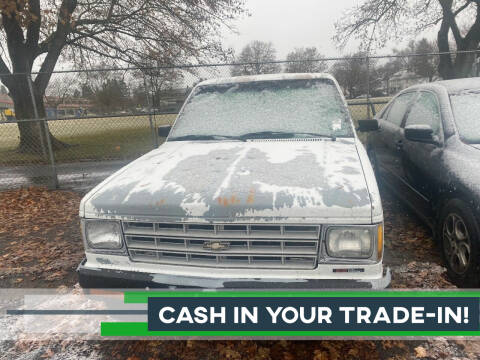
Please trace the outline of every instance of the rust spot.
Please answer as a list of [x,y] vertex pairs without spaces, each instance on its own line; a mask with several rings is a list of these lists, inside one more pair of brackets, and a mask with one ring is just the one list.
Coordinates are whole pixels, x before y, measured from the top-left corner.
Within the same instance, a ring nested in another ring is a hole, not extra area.
[[249,194],[247,198],[247,203],[249,204],[253,204],[255,200],[255,189],[250,189]]
[[217,200],[219,204],[224,206],[228,206],[241,203],[240,202],[240,198],[239,200],[235,195],[230,196],[232,197],[219,197]]
[[158,207],[163,206],[165,203],[166,202],[165,199],[163,199],[161,200],[156,202],[155,205]]

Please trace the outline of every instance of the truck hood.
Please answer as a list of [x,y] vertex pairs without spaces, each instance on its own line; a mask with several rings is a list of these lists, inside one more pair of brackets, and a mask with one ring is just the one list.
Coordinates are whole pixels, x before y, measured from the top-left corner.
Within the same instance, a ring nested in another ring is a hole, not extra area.
[[91,191],[82,202],[80,214],[88,218],[150,219],[190,221],[194,219],[206,221],[272,221],[297,222],[309,219],[334,223],[352,221],[359,223],[371,223],[372,205],[362,166],[354,139],[306,139],[298,140],[287,140],[236,142],[168,142],[125,167]]

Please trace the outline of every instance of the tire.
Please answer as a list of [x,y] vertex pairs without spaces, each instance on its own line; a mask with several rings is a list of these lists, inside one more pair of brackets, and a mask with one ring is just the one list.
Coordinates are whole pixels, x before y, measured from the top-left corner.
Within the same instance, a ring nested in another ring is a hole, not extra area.
[[447,269],[447,273],[452,282],[458,286],[467,288],[476,287],[480,284],[479,278],[480,264],[480,232],[478,223],[474,216],[472,211],[468,204],[462,200],[458,199],[454,199],[447,202],[442,209],[437,226],[437,235],[443,258]]

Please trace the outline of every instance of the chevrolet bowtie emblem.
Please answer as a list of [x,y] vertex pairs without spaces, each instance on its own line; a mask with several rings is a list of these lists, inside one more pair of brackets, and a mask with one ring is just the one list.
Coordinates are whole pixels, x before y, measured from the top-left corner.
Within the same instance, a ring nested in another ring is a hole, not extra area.
[[224,251],[229,249],[230,248],[230,244],[229,242],[211,241],[207,241],[203,243],[203,248],[207,250],[218,251]]

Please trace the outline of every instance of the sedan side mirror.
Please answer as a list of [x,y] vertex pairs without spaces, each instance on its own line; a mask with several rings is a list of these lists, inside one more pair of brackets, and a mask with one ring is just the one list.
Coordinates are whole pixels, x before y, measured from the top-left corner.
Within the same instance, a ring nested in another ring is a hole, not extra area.
[[429,125],[407,125],[404,130],[404,134],[406,139],[414,142],[437,144],[438,140],[434,134],[432,127]]
[[171,130],[172,126],[170,125],[161,125],[163,126],[159,126],[157,130],[158,130],[158,137],[162,137],[164,138],[168,137],[169,134]]
[[365,120],[358,120],[358,125],[357,131],[364,132],[370,132],[379,130],[379,125],[377,120],[375,119],[369,119]]

